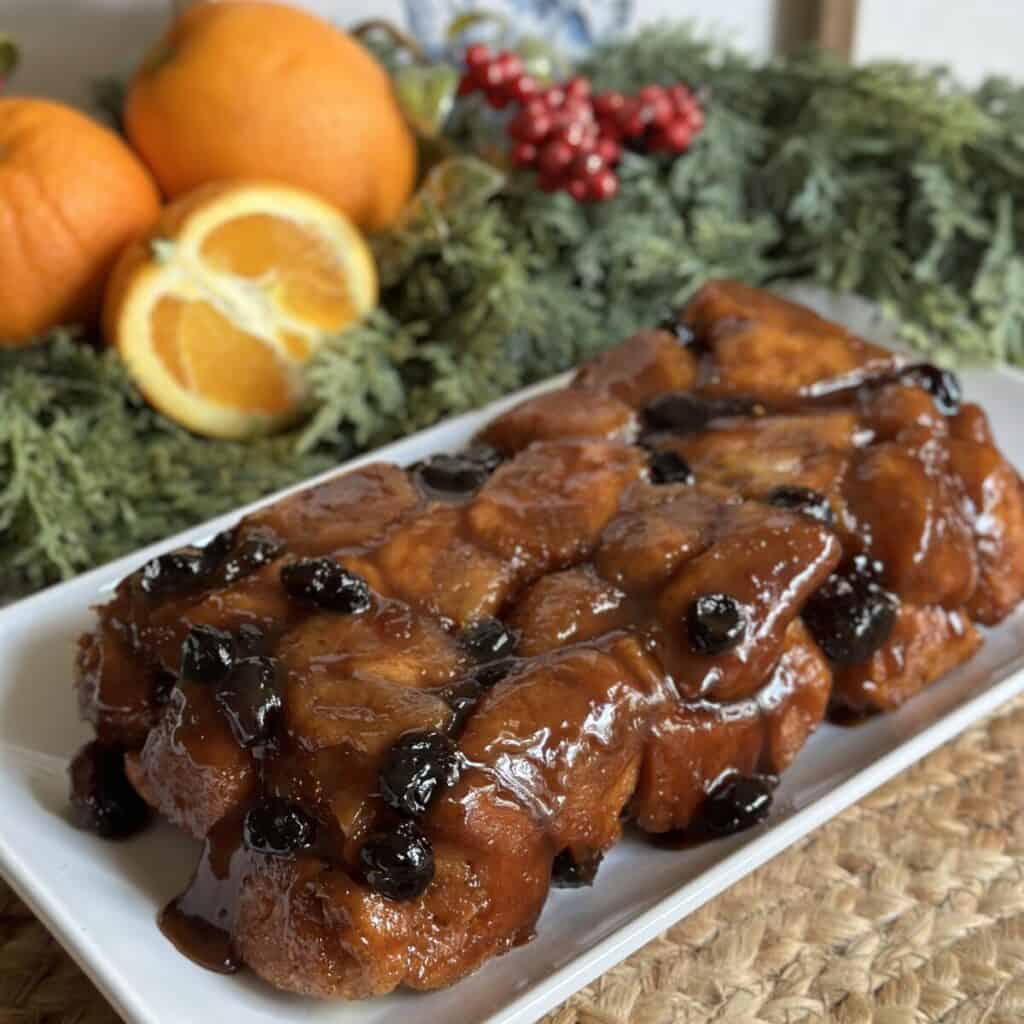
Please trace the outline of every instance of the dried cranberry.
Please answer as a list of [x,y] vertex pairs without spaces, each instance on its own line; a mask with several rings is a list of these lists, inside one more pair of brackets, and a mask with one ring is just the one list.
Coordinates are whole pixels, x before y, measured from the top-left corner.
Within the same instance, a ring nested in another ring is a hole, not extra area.
[[887,641],[894,625],[898,603],[897,598],[883,587],[880,581],[880,566],[864,556],[857,556],[850,564],[828,578],[822,586],[806,603],[803,610],[803,618],[811,633],[830,661],[838,665],[852,665],[866,661]]
[[319,608],[342,613],[357,614],[364,612],[370,607],[371,601],[369,587],[365,580],[330,558],[303,559],[282,568],[281,573],[282,584],[289,595]]
[[764,776],[755,775],[749,777],[733,774],[720,781],[707,795],[701,807],[699,822],[707,832],[717,836],[727,836],[749,828],[763,821],[769,814],[773,800],[774,779]]
[[268,564],[278,556],[283,549],[282,543],[274,538],[258,535],[245,538],[233,553],[223,561],[221,569],[221,579],[224,584],[230,584]]
[[503,658],[496,661],[489,662],[479,666],[472,672],[472,678],[482,689],[491,689],[515,670],[520,662],[513,658]]
[[471,657],[480,662],[488,662],[506,658],[513,653],[518,642],[518,634],[504,623],[494,617],[481,620],[463,632],[459,639],[460,645]]
[[152,597],[164,596],[190,589],[203,578],[208,568],[204,560],[202,552],[197,549],[183,549],[159,556],[146,563],[140,571],[139,586],[144,593]]
[[658,485],[678,483],[683,484],[692,484],[695,478],[691,468],[685,458],[676,452],[669,450],[660,450],[653,453],[648,462],[648,468],[651,482]]
[[679,314],[671,313],[659,324],[659,328],[674,335],[680,345],[686,348],[694,348],[697,344],[697,336],[693,329],[679,318]]
[[282,700],[279,687],[277,661],[264,656],[253,656],[236,662],[230,674],[219,684],[214,698],[225,714],[237,742],[245,749],[254,746],[269,738],[282,707]]
[[246,848],[258,853],[274,856],[286,856],[310,847],[314,841],[317,823],[297,804],[282,797],[270,797],[263,799],[248,810],[245,816],[243,827],[243,840]]
[[701,397],[685,392],[669,392],[656,398],[646,406],[643,412],[644,421],[647,429],[666,431],[682,435],[699,433],[704,430],[715,414],[713,406]]
[[231,669],[234,662],[235,652],[235,641],[231,634],[210,625],[196,625],[190,629],[182,645],[180,674],[182,678],[198,682],[213,683],[225,677]]
[[208,571],[216,569],[228,556],[234,546],[237,535],[237,526],[222,531],[215,535],[202,549],[202,556]]
[[70,765],[72,817],[78,827],[95,832],[103,838],[114,839],[125,838],[137,832],[146,825],[149,819],[149,808],[129,782],[124,769],[124,754],[120,749],[103,746],[96,740],[82,747]]
[[393,831],[371,834],[359,853],[366,882],[371,889],[386,898],[396,901],[409,901],[421,895],[433,880],[435,867],[432,845],[423,830],[414,821],[406,820],[398,824]]
[[794,485],[780,485],[772,490],[767,497],[767,502],[774,506],[798,512],[829,527],[833,526],[834,518],[831,506],[826,496],[810,488]]
[[486,444],[477,444],[461,452],[462,457],[481,467],[488,475],[494,472],[503,462],[505,457],[498,449]]
[[747,621],[743,606],[734,598],[724,593],[709,593],[698,596],[688,607],[686,614],[686,623],[691,646],[697,653],[707,655],[719,655],[731,649],[740,643],[746,631]]
[[380,774],[380,790],[385,803],[400,813],[412,817],[423,815],[442,787],[454,785],[461,771],[461,760],[455,744],[447,735],[438,731],[429,730],[405,734],[398,740],[389,753]]
[[583,861],[577,861],[568,850],[563,850],[556,855],[552,864],[552,885],[561,888],[578,888],[592,885],[595,879],[603,856],[598,852]]
[[437,454],[414,467],[416,478],[423,489],[441,498],[461,498],[476,492],[486,480],[490,472],[484,463],[467,454]]
[[764,404],[751,398],[736,396],[731,397],[721,397],[708,400],[708,404],[712,411],[713,418],[763,416],[767,412]]
[[153,702],[161,706],[167,703],[175,686],[177,685],[178,677],[173,673],[161,668],[155,671],[150,683],[150,692]]
[[446,731],[450,736],[458,736],[462,731],[466,722],[475,709],[483,693],[483,688],[473,679],[466,679],[460,682],[444,688],[437,693],[448,704],[452,712]]
[[908,368],[901,373],[903,381],[921,388],[931,395],[939,411],[948,416],[955,415],[959,410],[962,399],[962,389],[959,379],[952,371],[929,364],[920,364]]
[[238,627],[235,636],[235,644],[237,655],[242,658],[267,653],[268,639],[262,629],[252,624],[246,623]]

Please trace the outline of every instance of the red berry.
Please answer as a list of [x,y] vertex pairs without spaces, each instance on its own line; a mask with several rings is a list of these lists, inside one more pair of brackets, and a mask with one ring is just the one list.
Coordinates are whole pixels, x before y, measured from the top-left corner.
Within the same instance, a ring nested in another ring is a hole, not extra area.
[[564,90],[557,86],[552,86],[546,90],[542,95],[551,108],[561,107],[566,98]]
[[561,189],[563,180],[561,177],[550,176],[542,174],[537,178],[537,183],[540,190],[547,193],[557,192]]
[[622,149],[618,142],[613,139],[606,137],[601,137],[597,142],[595,151],[601,158],[604,162],[610,166],[617,164],[620,160],[622,155]]
[[521,76],[524,72],[524,65],[522,60],[516,53],[505,50],[499,53],[495,59],[495,63],[500,67],[503,80],[509,82]]
[[702,131],[704,127],[705,121],[703,112],[699,106],[695,106],[687,112],[686,120],[692,134],[696,135]]
[[612,170],[606,168],[594,176],[588,183],[587,189],[589,197],[597,201],[604,201],[612,199],[617,193],[619,188],[619,179]]
[[491,58],[491,52],[489,47],[481,43],[470,45],[466,50],[464,57],[466,65],[471,69],[475,70],[482,67],[490,62]]
[[533,123],[533,119],[527,114],[525,110],[521,110],[509,122],[507,126],[507,132],[512,138],[525,141],[530,139]]
[[689,147],[692,140],[692,134],[689,124],[685,121],[677,120],[672,122],[660,130],[659,134],[662,138],[663,147],[675,153],[684,153]]
[[637,112],[624,121],[622,127],[624,136],[631,139],[638,139],[643,135],[646,129],[646,123],[642,113]]
[[502,110],[506,108],[512,100],[503,89],[499,90],[494,90],[488,94],[487,99],[488,103],[493,109]]
[[605,92],[597,95],[594,99],[594,108],[599,117],[606,118],[613,118],[622,108],[626,104],[626,99],[621,93],[615,92]]
[[478,80],[486,90],[493,90],[501,87],[505,81],[505,74],[502,65],[496,59],[474,70]]
[[472,73],[467,72],[460,80],[458,88],[458,96],[464,96],[469,95],[478,90],[479,85]]
[[538,94],[539,87],[537,81],[531,76],[525,74],[521,75],[510,85],[509,90],[513,98],[519,103],[524,104]]
[[528,101],[524,107],[524,112],[531,117],[548,117],[552,110],[543,98],[538,97]]
[[566,190],[572,198],[578,202],[585,202],[589,197],[589,188],[588,184],[585,180],[577,178],[572,178],[568,184]]
[[645,114],[649,122],[660,127],[669,124],[676,116],[676,111],[673,104],[665,94],[662,93],[645,103]]
[[569,80],[565,86],[565,92],[567,97],[574,99],[589,99],[591,95],[591,85],[588,79],[578,76]]
[[595,150],[600,136],[598,125],[590,123],[583,123],[581,126],[581,135],[578,150],[585,152],[591,152]]
[[629,138],[638,138],[643,135],[646,128],[646,123],[640,105],[637,101],[629,99],[621,109],[618,116],[619,127],[624,137]]
[[558,113],[567,120],[594,122],[593,109],[589,101],[578,97],[567,96]]
[[693,101],[692,93],[686,85],[679,83],[670,87],[669,92],[669,96],[673,103],[680,110]]
[[490,91],[493,87],[487,80],[487,70],[490,66],[490,64],[483,68],[473,69],[467,71],[467,77],[471,78],[479,91],[486,93]]
[[572,162],[571,173],[572,177],[588,181],[607,168],[601,156],[596,153],[578,155]]
[[515,139],[526,142],[537,143],[541,141],[548,135],[552,128],[551,119],[547,113],[532,114],[527,108],[517,114],[508,125],[508,133]]
[[574,121],[558,129],[554,135],[555,139],[563,142],[573,150],[579,150],[587,141],[587,135],[586,126],[578,122]]
[[545,144],[538,153],[538,166],[544,175],[554,177],[560,177],[572,162],[574,157],[574,150],[562,140],[556,139]]
[[695,110],[700,109],[698,104],[692,97],[684,103],[676,105],[677,111],[681,117],[686,118]]
[[537,158],[537,148],[529,142],[520,142],[511,150],[511,159],[514,166],[522,168],[528,167],[533,165]]
[[652,84],[643,87],[636,96],[641,104],[650,104],[663,98],[667,98],[667,92],[665,88],[656,84]]

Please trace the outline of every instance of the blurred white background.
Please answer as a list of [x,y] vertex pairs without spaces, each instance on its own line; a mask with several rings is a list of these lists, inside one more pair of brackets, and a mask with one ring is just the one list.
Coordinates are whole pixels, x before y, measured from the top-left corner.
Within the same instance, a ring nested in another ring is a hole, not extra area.
[[[23,51],[23,65],[11,86],[11,92],[45,94],[81,104],[88,103],[89,81],[99,75],[124,73],[133,67],[141,50],[156,37],[170,16],[176,0],[0,0],[0,32],[7,32],[19,42]],[[728,37],[752,52],[765,53],[770,49],[773,32],[774,1],[768,0],[635,0],[636,20],[664,17],[693,17],[702,24],[725,32]],[[371,17],[386,17],[400,23],[404,21],[404,0],[297,0],[304,6],[343,25]]]
[[[124,73],[132,68],[141,50],[160,33],[176,0],[0,0],[0,31],[12,34],[23,47],[24,65],[12,85],[13,92],[46,94],[81,104],[88,102],[89,81],[99,75]],[[1024,78],[1024,59],[1019,42],[1024,31],[1024,0],[860,0],[854,47],[855,60],[892,57],[950,64],[962,79],[972,83],[992,72]],[[768,55],[775,39],[777,8],[776,0],[635,0],[634,23],[669,16],[695,19],[701,25],[722,34],[753,54]],[[371,16],[403,21],[403,0],[301,0],[303,5],[344,25]]]
[[1020,0],[860,0],[859,15],[854,44],[854,57],[860,60],[883,58],[915,59],[926,63],[950,65],[964,83],[975,84],[987,75],[998,74],[1024,80],[1024,2]]

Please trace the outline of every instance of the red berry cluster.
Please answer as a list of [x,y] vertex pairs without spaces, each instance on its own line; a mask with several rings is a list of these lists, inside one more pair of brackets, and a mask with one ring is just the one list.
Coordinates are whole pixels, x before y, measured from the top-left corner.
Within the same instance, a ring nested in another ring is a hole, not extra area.
[[594,107],[603,134],[619,137],[647,152],[685,153],[704,126],[704,116],[700,102],[686,85],[680,83],[668,87],[657,85],[644,86],[634,97],[615,92],[601,93],[594,98]]
[[581,76],[544,88],[526,72],[521,57],[507,50],[495,54],[484,44],[474,44],[465,53],[466,70],[459,87],[459,95],[481,92],[490,106],[499,110],[515,104],[521,108],[507,124],[512,141],[511,160],[516,167],[537,169],[539,187],[548,192],[564,190],[579,202],[608,200],[617,194],[620,182],[614,170],[621,158],[623,144],[648,152],[685,153],[705,122],[700,102],[684,84],[644,87],[635,97],[612,92],[593,95],[589,81]]
[[525,103],[541,91],[539,83],[526,72],[524,64],[520,56],[507,50],[494,54],[485,44],[475,44],[468,47],[464,55],[466,71],[460,83],[458,94],[464,96],[477,91],[483,91],[490,106],[496,109],[503,109],[511,103]]

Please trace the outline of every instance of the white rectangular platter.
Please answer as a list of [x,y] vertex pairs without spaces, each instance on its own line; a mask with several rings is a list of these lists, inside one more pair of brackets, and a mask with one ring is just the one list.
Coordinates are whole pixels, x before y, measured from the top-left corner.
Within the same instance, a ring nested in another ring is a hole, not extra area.
[[[321,1003],[280,995],[247,974],[229,977],[206,973],[175,952],[156,927],[155,914],[186,882],[196,858],[197,845],[163,823],[124,844],[112,844],[73,829],[66,819],[66,764],[89,731],[78,722],[71,688],[75,637],[91,624],[90,609],[122,576],[155,553],[208,537],[237,518],[236,512],[16,604],[0,613],[0,870],[23,899],[49,927],[127,1021],[137,1024],[200,1022],[379,1024],[402,1019],[424,1024],[528,1024],[685,915],[1024,688],[1024,615],[1017,614],[991,633],[978,657],[899,711],[854,728],[822,727],[783,779],[770,820],[753,831],[684,851],[657,848],[629,835],[604,861],[593,889],[554,892],[541,919],[536,941],[496,960],[454,988],[431,994],[404,994],[362,1003]],[[1024,401],[1024,374],[1004,370],[968,372],[962,375],[968,397],[980,400],[990,414],[1000,444],[1018,467],[1024,466],[1024,433],[1019,428]],[[480,412],[449,421],[338,470],[381,458],[403,463],[464,444],[486,420],[521,394]],[[828,311],[857,329],[880,336],[866,319],[866,306],[842,299]]]

